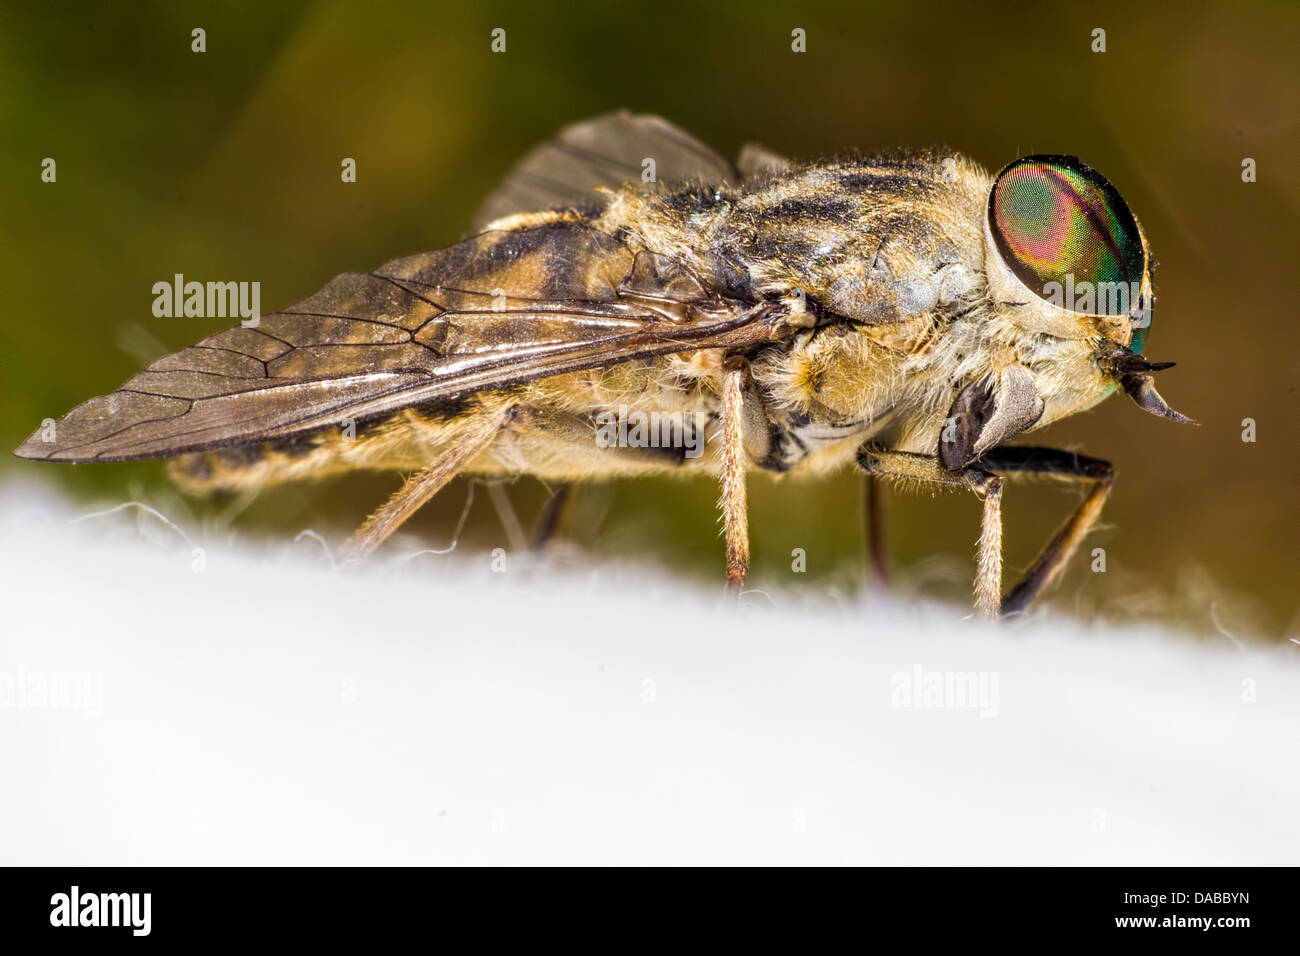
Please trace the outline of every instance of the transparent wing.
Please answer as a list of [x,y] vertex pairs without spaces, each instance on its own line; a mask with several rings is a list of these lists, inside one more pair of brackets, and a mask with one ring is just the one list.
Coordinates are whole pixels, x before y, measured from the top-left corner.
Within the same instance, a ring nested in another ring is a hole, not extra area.
[[699,140],[658,116],[618,112],[568,126],[552,139],[529,152],[484,203],[473,222],[477,230],[506,215],[570,206],[580,207],[601,202],[597,187],[615,188],[629,182],[642,182],[643,160],[654,159],[656,180],[660,186],[692,180],[709,183],[740,179],[734,166]]
[[744,145],[737,161],[737,167],[740,174],[745,180],[776,176],[790,171],[795,165],[792,160],[760,144],[751,142]]
[[580,223],[569,222],[513,231],[490,231],[443,250],[393,261],[373,272],[342,274],[305,302],[263,317],[256,328],[232,328],[158,360],[113,392],[82,404],[48,428],[38,428],[16,452],[20,457],[61,461],[122,460],[153,457],[290,436],[351,421],[373,419],[413,405],[511,385],[559,373],[696,348],[743,348],[780,335],[769,315],[708,294],[694,276],[668,259],[631,251],[616,239]]

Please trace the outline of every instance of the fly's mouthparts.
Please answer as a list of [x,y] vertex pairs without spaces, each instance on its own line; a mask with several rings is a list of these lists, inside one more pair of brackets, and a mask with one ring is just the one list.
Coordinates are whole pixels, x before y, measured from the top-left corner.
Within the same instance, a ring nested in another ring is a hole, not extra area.
[[1135,372],[1130,372],[1119,376],[1118,381],[1121,386],[1140,408],[1152,414],[1169,419],[1181,424],[1198,424],[1194,420],[1172,409],[1159,394],[1154,385],[1154,381],[1151,375]]
[[1144,411],[1179,423],[1196,424],[1194,420],[1172,409],[1156,390],[1152,373],[1162,371],[1175,366],[1174,362],[1150,362],[1141,355],[1117,347],[1101,359],[1102,368],[1115,379],[1125,392]]
[[1117,379],[1132,374],[1147,374],[1164,370],[1174,367],[1176,363],[1172,362],[1150,362],[1142,355],[1133,353],[1126,349],[1116,349],[1108,354],[1103,361],[1105,368]]

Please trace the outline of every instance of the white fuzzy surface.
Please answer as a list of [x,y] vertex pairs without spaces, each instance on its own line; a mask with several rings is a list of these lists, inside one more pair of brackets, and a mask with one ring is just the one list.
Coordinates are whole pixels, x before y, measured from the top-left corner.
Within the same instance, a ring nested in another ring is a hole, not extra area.
[[[13,487],[1,492],[6,627],[0,640],[0,864],[489,863],[1294,864],[1299,857],[1300,647],[1254,650],[1147,630],[1110,631],[1047,617],[1000,629],[961,619],[962,609],[865,602],[847,608],[782,594],[752,597],[741,612],[719,613],[713,582],[681,582],[661,568],[595,568],[586,573],[489,569],[490,556],[460,553],[381,561],[362,571],[332,572],[311,542],[260,548],[196,540],[127,513],[70,524],[85,509]],[[981,706],[898,707],[902,679],[923,673],[977,672],[990,693]],[[41,688],[81,689],[57,701],[40,700]],[[192,571],[194,544],[204,548],[205,571]]]

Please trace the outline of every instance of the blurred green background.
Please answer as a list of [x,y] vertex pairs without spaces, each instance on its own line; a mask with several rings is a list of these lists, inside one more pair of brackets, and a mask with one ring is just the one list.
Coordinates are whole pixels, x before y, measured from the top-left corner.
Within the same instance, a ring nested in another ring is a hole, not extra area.
[[[564,124],[621,107],[664,115],[732,157],[750,139],[795,156],[929,144],[957,149],[992,169],[1029,152],[1075,152],[1115,182],[1142,220],[1160,263],[1149,358],[1180,363],[1160,378],[1164,396],[1202,425],[1182,428],[1146,415],[1121,397],[1033,437],[1113,460],[1120,476],[1101,529],[1087,544],[1107,549],[1106,574],[1078,559],[1050,603],[1079,614],[1173,620],[1199,631],[1282,638],[1298,635],[1297,324],[1297,17],[1295,4],[986,4],[868,3],[268,3],[251,5],[6,3],[0,11],[0,261],[3,271],[3,444],[13,449],[39,421],[116,386],[149,360],[227,326],[226,321],[152,317],[152,283],[172,277],[261,281],[263,312],[295,303],[337,274],[457,241],[480,200],[523,152]],[[820,482],[751,480],[754,588],[848,597],[862,588],[857,476],[848,473]],[[711,481],[622,481],[579,491],[565,531],[592,562],[637,556],[694,579],[721,578],[722,556]],[[889,539],[901,590],[966,601],[979,508],[970,495],[893,495]],[[339,540],[397,485],[393,476],[359,476],[269,491],[228,526],[242,534],[288,534],[310,526]],[[2,475],[55,484],[88,504],[139,496],[194,524],[227,520],[229,505],[176,498],[157,461],[72,468],[4,459]],[[1025,566],[1078,498],[1053,484],[1012,485],[1005,504],[1009,571]],[[444,545],[466,496],[458,481],[410,526],[432,546]],[[486,495],[478,496],[462,546],[471,554],[506,544]],[[526,523],[547,497],[539,482],[521,478],[509,492]],[[341,158],[357,158],[358,183],[340,183]],[[42,158],[57,159],[57,184],[40,182]],[[492,28],[507,29],[507,53],[489,51]],[[807,550],[807,574],[791,573],[791,549]],[[1241,182],[1242,158],[1258,161],[1258,183]],[[807,30],[807,53],[791,53],[791,29]],[[193,27],[207,30],[207,53],[190,52]],[[1092,29],[1106,29],[1107,53],[1091,53]],[[1257,422],[1257,442],[1242,442],[1242,419]]]

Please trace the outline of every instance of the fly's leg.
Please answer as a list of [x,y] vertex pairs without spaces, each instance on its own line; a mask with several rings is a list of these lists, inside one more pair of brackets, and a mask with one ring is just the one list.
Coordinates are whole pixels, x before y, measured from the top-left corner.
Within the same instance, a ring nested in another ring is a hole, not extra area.
[[1092,486],[1082,502],[1050,541],[1019,583],[1002,600],[1001,611],[1004,616],[1023,612],[1057,578],[1097,519],[1113,485],[1114,472],[1111,464],[1105,461],[1054,449],[1035,447],[1006,447],[991,450],[982,457],[979,464],[991,472],[1055,477]]
[[860,467],[871,477],[909,480],[972,490],[984,500],[980,539],[977,548],[977,566],[974,587],[974,605],[977,612],[989,617],[997,617],[1001,601],[1002,555],[1001,480],[981,467],[969,467],[959,472],[948,472],[935,456],[889,451],[868,445],[859,450],[857,460]]
[[883,479],[864,472],[860,477],[863,530],[869,579],[882,589],[887,589],[889,581],[885,519],[887,487]]
[[[946,472],[935,457],[885,451],[867,445],[858,453],[858,463],[868,474],[954,486],[967,485],[984,499],[984,508],[977,562],[975,601],[977,609],[991,615],[1011,615],[1024,611],[1058,576],[1095,522],[1113,484],[1113,468],[1108,462],[1068,452],[1039,447],[1008,447],[990,450],[976,464],[958,473]],[[997,474],[1049,476],[1092,485],[1091,490],[1020,581],[1005,597],[1000,597],[1001,573],[1001,481]]]
[[974,469],[967,469],[973,490],[983,499],[980,537],[978,541],[976,575],[974,586],[974,606],[977,613],[989,618],[997,618],[1001,612],[1003,567],[1001,498],[1002,494],[1002,480],[996,476]]
[[527,548],[528,539],[523,529],[522,525],[501,481],[493,481],[487,484],[489,496],[497,513],[511,550],[521,555]]
[[343,555],[345,562],[357,562],[367,556],[442,488],[478,454],[487,448],[512,418],[513,409],[502,413],[485,416],[463,434],[444,455],[406,481],[400,489],[362,524],[345,545]]
[[743,417],[743,393],[747,364],[742,359],[731,359],[724,368],[720,409],[722,432],[721,498],[720,503],[724,520],[726,545],[727,593],[739,596],[749,569],[749,552]]
[[545,505],[533,533],[531,548],[536,555],[542,553],[556,533],[562,516],[571,497],[573,487],[572,483],[566,482],[557,486]]

